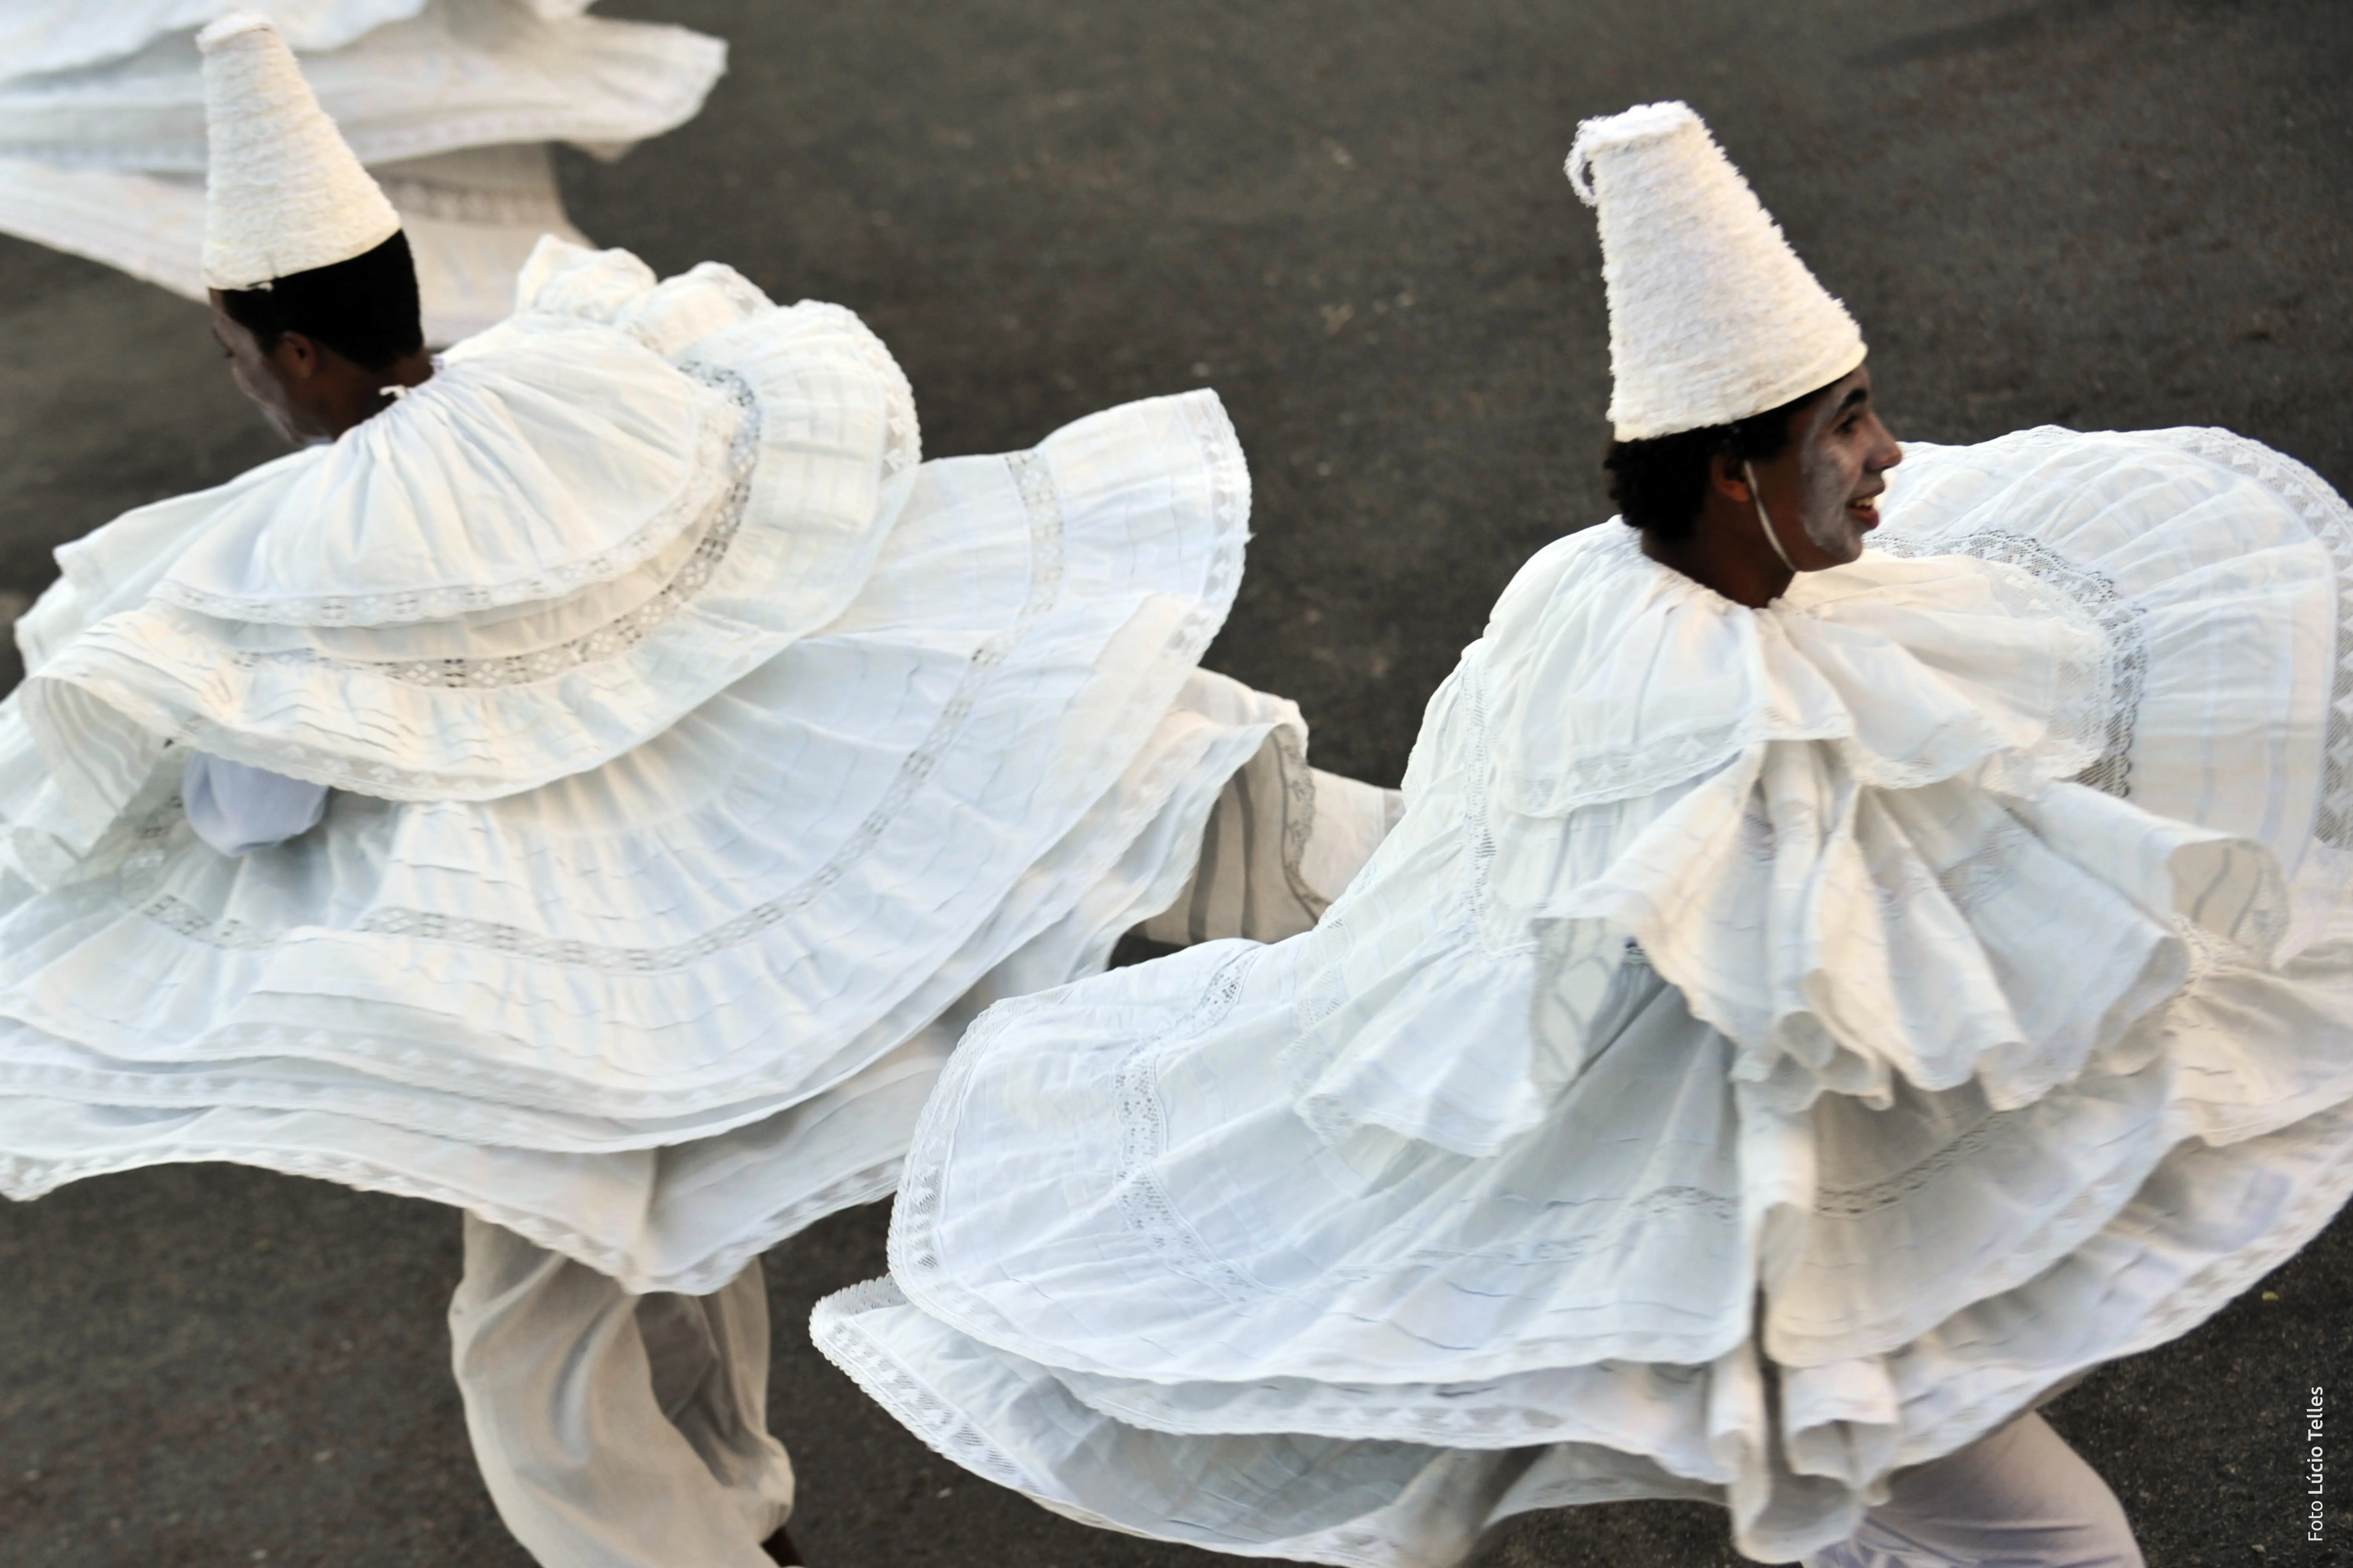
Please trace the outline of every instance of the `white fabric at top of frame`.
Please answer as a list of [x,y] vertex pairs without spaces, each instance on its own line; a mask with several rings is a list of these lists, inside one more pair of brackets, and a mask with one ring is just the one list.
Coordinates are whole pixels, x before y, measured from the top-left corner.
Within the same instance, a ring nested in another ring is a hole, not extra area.
[[[518,0],[430,0],[330,45],[290,33],[290,42],[305,52],[303,73],[353,151],[367,164],[420,158],[468,147],[561,141],[610,149],[659,134],[692,118],[724,65],[724,44],[685,28],[582,16],[543,16]],[[204,94],[190,23],[144,37],[125,52],[64,68],[0,79],[0,157],[29,159],[54,166],[202,174],[206,158]],[[360,12],[341,27],[314,29],[309,36],[333,39],[371,18]],[[60,40],[55,53],[86,52],[69,40]],[[80,15],[111,10],[82,5]]]
[[443,345],[481,331],[509,314],[518,270],[543,235],[586,242],[565,216],[549,152],[558,139],[609,159],[694,117],[726,65],[723,43],[677,26],[584,16],[587,0],[149,0],[91,5],[83,0],[14,0],[0,8],[0,230],[96,260],[201,302],[205,208],[203,99],[195,30],[231,10],[266,10],[301,57],[306,79],[399,213],[417,268],[426,341]]

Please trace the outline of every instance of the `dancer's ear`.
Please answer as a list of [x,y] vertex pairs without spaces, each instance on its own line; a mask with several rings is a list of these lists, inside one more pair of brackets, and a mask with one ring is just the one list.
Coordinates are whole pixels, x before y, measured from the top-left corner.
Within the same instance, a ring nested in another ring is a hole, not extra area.
[[1727,443],[1709,458],[1709,487],[1726,500],[1746,507],[1751,504],[1752,493],[1746,475],[1746,466],[1733,446]]

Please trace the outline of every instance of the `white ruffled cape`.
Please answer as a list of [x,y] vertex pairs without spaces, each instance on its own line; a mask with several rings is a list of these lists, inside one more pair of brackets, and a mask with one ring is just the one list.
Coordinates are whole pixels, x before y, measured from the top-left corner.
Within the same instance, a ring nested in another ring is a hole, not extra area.
[[1557,542],[1526,566],[1430,706],[1407,780],[1405,818],[1314,932],[1269,948],[1225,942],[992,1009],[965,1038],[920,1128],[893,1223],[891,1277],[820,1304],[817,1342],[907,1424],[956,1460],[1082,1519],[1234,1552],[1375,1566],[1457,1562],[1493,1521],[1521,1510],[1639,1495],[1720,1500],[1748,1555],[1788,1560],[1848,1536],[1894,1470],[1956,1450],[2087,1368],[2181,1334],[2317,1232],[2353,1189],[2353,933],[2347,913],[2353,513],[2297,464],[2219,431],[2092,436],[2041,429],[1968,449],[1915,447],[1894,477],[1881,547],[1750,612],[1649,561],[1615,524]]
[[[24,1198],[76,1177],[166,1160],[228,1159],[460,1204],[644,1289],[715,1289],[752,1253],[831,1208],[888,1192],[916,1109],[962,1020],[987,1000],[1098,968],[1117,933],[1176,897],[1219,788],[1296,710],[1195,668],[1239,582],[1250,497],[1242,455],[1214,394],[1139,402],[1078,422],[1027,453],[919,464],[915,416],[899,368],[851,313],[831,305],[774,306],[723,267],[659,283],[631,257],[544,245],[513,320],[448,355],[432,379],[334,444],[282,458],[220,489],[138,510],[60,553],[66,574],[19,626],[31,675],[0,713],[0,1187]],[[175,794],[189,748],[336,786],[323,825],[279,848],[228,860],[195,838]]]

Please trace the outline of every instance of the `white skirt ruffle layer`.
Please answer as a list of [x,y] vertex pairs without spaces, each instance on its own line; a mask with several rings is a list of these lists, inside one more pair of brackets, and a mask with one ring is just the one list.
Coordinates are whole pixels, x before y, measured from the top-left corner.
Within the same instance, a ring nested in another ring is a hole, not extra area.
[[[1138,763],[1062,842],[1049,849],[981,928],[911,995],[800,1088],[700,1122],[602,1121],[498,1104],[460,1088],[438,1090],[287,1058],[207,1062],[182,1068],[115,1062],[21,1023],[0,1026],[0,1193],[23,1201],[74,1180],[159,1163],[224,1161],[460,1206],[613,1277],[630,1290],[705,1293],[724,1284],[753,1257],[831,1212],[890,1194],[918,1114],[964,1026],[994,998],[1051,986],[1099,969],[1119,934],[1170,900],[1193,868],[1203,826],[1224,781],[1280,726],[1296,726],[1295,710],[1217,676],[1198,671]],[[844,1074],[839,1064],[880,1048],[881,1056]]]
[[[1651,1495],[1725,1503],[1750,1555],[1786,1560],[1850,1534],[1887,1472],[1957,1449],[2083,1370],[2181,1334],[2315,1236],[2353,1191],[2353,1062],[2337,1047],[2353,1029],[2353,948],[2306,954],[2283,975],[2214,972],[2176,1004],[2164,1026],[2180,1055],[2127,1076],[2094,1075],[2019,1113],[1991,1113],[1971,1091],[1911,1095],[1889,1112],[1827,1096],[1798,1127],[1754,1110],[1727,1081],[1728,1046],[1642,963],[1620,969],[1609,1044],[1538,1133],[1486,1160],[1366,1132],[1334,1148],[1293,1113],[1277,1058],[1290,1031],[1297,942],[1264,949],[1221,943],[992,1011],[958,1047],[917,1136],[892,1223],[892,1278],[822,1302],[812,1325],[818,1345],[920,1436],[977,1472],[1091,1521],[1227,1552],[1381,1567],[1459,1562],[1490,1524],[1517,1510]],[[1804,1178],[1820,1172],[1797,1273],[1843,1286],[1856,1336],[1941,1294],[1949,1312],[1891,1352],[1769,1369],[1748,1333],[1759,1195]],[[2250,1016],[2280,1021],[2251,1039]]]

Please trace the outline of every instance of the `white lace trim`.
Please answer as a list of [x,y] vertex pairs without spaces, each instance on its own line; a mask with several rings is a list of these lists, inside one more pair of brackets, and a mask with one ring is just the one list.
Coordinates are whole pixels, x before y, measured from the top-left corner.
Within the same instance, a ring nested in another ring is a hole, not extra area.
[[[1157,1060],[1172,1044],[1198,1036],[1216,1026],[1229,1013],[1263,948],[1252,946],[1227,961],[1213,976],[1202,994],[1172,1026],[1133,1048],[1116,1073],[1119,1151],[1114,1190],[1123,1217],[1171,1271],[1205,1286],[1230,1303],[1244,1308],[1265,1289],[1242,1270],[1220,1259],[1184,1219],[1153,1168],[1166,1146],[1166,1113],[1157,1085]],[[936,1189],[925,1215],[936,1213]]]
[[1894,557],[1913,559],[1956,553],[2020,569],[2067,595],[2099,628],[2111,647],[2111,675],[2104,742],[2098,759],[2073,780],[2122,798],[2129,796],[2130,754],[2146,675],[2147,658],[2140,606],[2125,602],[2111,578],[2070,562],[2030,536],[2001,529],[1985,529],[1962,536],[1927,541],[1899,537],[1874,542],[1873,547]]
[[1284,795],[1284,828],[1280,848],[1282,867],[1289,890],[1312,920],[1323,916],[1332,900],[1311,884],[1303,875],[1303,858],[1314,828],[1316,792],[1302,737],[1287,727],[1277,726],[1269,735],[1275,749]]
[[1889,1177],[1851,1186],[1824,1185],[1818,1189],[1812,1206],[1816,1213],[1842,1217],[1858,1217],[1891,1207],[1927,1184],[1938,1173],[2001,1140],[2022,1111],[1994,1111],[1915,1164]]
[[[525,960],[626,973],[650,973],[682,969],[745,942],[812,902],[871,850],[928,778],[955,741],[987,683],[1036,623],[1060,601],[1064,577],[1063,514],[1048,458],[1034,451],[1006,458],[1029,515],[1032,566],[1028,595],[1015,619],[975,649],[950,700],[868,816],[828,860],[789,892],[769,900],[685,942],[653,947],[625,946],[550,937],[512,925],[417,909],[393,907],[372,910],[353,928],[361,932],[488,948]],[[173,895],[146,896],[169,857],[162,842],[185,816],[176,795],[139,825],[136,835],[145,847],[126,862],[121,879],[123,897],[142,915],[189,939],[224,949],[252,950],[276,946],[292,934],[216,921]]]
[[627,652],[681,613],[711,582],[740,531],[756,469],[763,423],[752,387],[733,373],[691,366],[688,373],[723,391],[737,412],[736,432],[723,455],[713,454],[724,476],[724,485],[707,505],[697,546],[676,574],[645,603],[589,633],[564,644],[522,655],[486,659],[458,658],[387,662],[375,667],[379,673],[407,684],[476,689],[537,682]]
[[904,1295],[889,1277],[865,1281],[820,1300],[811,1315],[811,1341],[828,1360],[941,1456],[999,1485],[1035,1495],[1042,1493],[1042,1486],[991,1440],[980,1427],[882,1353],[854,1326],[854,1319],[864,1312],[908,1305]]
[[[237,655],[232,662],[246,666],[268,660],[364,670],[406,684],[447,688],[482,689],[533,683],[619,656],[674,618],[709,584],[740,531],[756,469],[763,423],[751,385],[731,372],[688,366],[690,374],[725,395],[736,416],[732,437],[698,454],[697,464],[722,476],[718,490],[700,497],[699,542],[676,574],[646,602],[586,634],[554,647],[503,658],[385,661],[343,660],[311,650],[269,656]],[[612,577],[644,559],[628,559],[640,543],[634,540],[606,557],[579,564],[576,579],[566,585],[543,579],[547,593],[522,595],[525,598],[554,598]],[[686,531],[667,519],[648,528],[654,548]],[[451,609],[401,617],[423,620],[461,612]]]
[[[575,1112],[582,1099],[578,1079],[509,1061],[497,1063],[401,1038],[308,1026],[240,1023],[218,1027],[203,1038],[202,1048],[213,1055],[192,1058],[186,1050],[161,1058],[168,1066],[195,1060],[274,1058],[295,1053],[408,1089],[476,1099],[475,1116],[494,1119],[467,1123],[487,1145],[518,1141],[530,1147],[533,1121],[496,1120],[495,1105],[511,1104],[562,1114]],[[589,1114],[624,1121],[698,1115],[713,1108],[713,1093],[695,1089],[633,1090],[600,1085]],[[727,1081],[725,1103],[738,1106],[767,1097],[812,1092],[808,1059],[804,1057],[767,1064]],[[339,1110],[337,1088],[302,1089],[281,1086],[288,1106],[243,1108]],[[463,1120],[455,1114],[412,1125],[379,1104],[373,1111],[349,1110],[354,1116],[434,1135]],[[58,1080],[20,1068],[0,1069],[0,1079],[48,1094]],[[187,1096],[147,1103],[150,1109],[184,1109],[209,1082],[192,1077]],[[80,1089],[103,1079],[77,1070],[59,1086],[76,1090],[64,1098],[84,1099]],[[250,1079],[228,1080],[228,1091]],[[715,1134],[692,1132],[687,1142]],[[229,1103],[216,1095],[208,1103]]]
[[[643,605],[576,639],[527,655],[501,658],[370,661],[340,658],[314,650],[231,654],[229,661],[249,668],[266,662],[361,673],[415,686],[455,689],[488,689],[541,681],[597,661],[623,657],[681,612],[718,572],[737,535],[754,483],[765,426],[756,395],[735,372],[689,361],[679,368],[726,395],[741,413],[729,452],[729,479],[712,500],[702,542],[673,579]],[[172,738],[203,751],[237,751],[244,760],[333,788],[406,798],[470,798],[480,787],[480,778],[358,760],[302,745],[260,746],[241,736],[233,746],[212,733],[217,727],[201,717],[191,717]],[[848,310],[830,306],[806,306],[845,317],[871,367],[890,383],[882,466],[886,474],[899,475],[920,460],[919,435],[908,384],[884,348]],[[757,296],[751,285],[736,278],[740,289]],[[1220,577],[1231,574],[1221,559]]]
[[[1496,1393],[1489,1383],[1398,1384],[1337,1383],[1285,1377],[1252,1385],[1210,1385],[1279,1390],[1288,1400],[1281,1415],[1290,1430],[1311,1435],[1364,1436],[1375,1441],[1409,1441],[1441,1447],[1489,1450],[1561,1441],[1562,1421],[1547,1411],[1521,1405],[1480,1403]],[[1124,1387],[1072,1386],[1069,1379],[1059,1379],[1082,1405],[1124,1425],[1182,1436],[1232,1435],[1219,1415],[1173,1411],[1150,1402],[1154,1386],[1123,1379]],[[1688,1386],[1707,1376],[1707,1368],[1664,1363],[1643,1363],[1648,1382]],[[1268,1436],[1261,1417],[1243,1423],[1243,1436]],[[1640,1456],[1658,1461],[1656,1453]]]
[[[249,623],[324,627],[382,627],[452,619],[468,614],[564,598],[617,577],[643,563],[689,528],[716,517],[740,521],[750,470],[757,458],[760,416],[750,386],[733,373],[691,364],[676,367],[702,387],[721,394],[724,404],[701,399],[690,479],[672,499],[623,539],[595,555],[544,567],[528,576],[491,584],[461,584],[363,595],[251,596],[218,595],[168,576],[153,589],[153,597],[215,618]],[[549,661],[544,671],[500,680],[431,680],[430,684],[506,684],[540,678],[607,654],[586,653],[560,659],[561,648],[524,657]],[[366,663],[302,651],[274,655],[237,655],[231,661],[248,667],[263,662],[354,666]],[[374,665],[405,680],[417,679],[400,667]],[[491,662],[521,665],[522,658]]]

